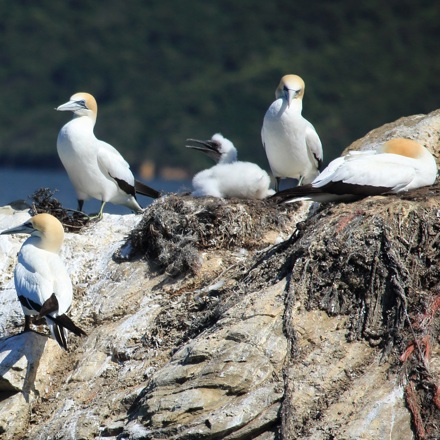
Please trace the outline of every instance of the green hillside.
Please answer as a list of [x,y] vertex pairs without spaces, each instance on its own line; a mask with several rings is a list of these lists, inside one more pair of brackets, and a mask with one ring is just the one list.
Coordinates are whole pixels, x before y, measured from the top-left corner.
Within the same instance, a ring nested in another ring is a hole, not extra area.
[[315,125],[323,142],[326,162],[340,153],[345,146],[371,129],[405,115],[428,112],[440,107],[440,25],[440,8],[432,1],[389,1],[369,0],[360,4],[351,1],[313,2],[230,0],[219,1],[109,0],[105,2],[91,1],[14,0],[0,2],[0,165],[16,166],[30,163],[48,166],[60,166],[56,151],[56,135],[70,115],[53,111],[55,107],[67,101],[75,91],[88,91],[98,99],[99,111],[96,135],[119,149],[133,167],[146,159],[152,159],[158,166],[177,165],[195,170],[210,162],[183,147],[186,137],[207,138],[219,131],[237,145],[240,159],[254,161],[268,168],[261,144],[260,131],[264,113],[274,98],[274,91],[282,75],[288,73],[300,74],[307,83],[303,114]]

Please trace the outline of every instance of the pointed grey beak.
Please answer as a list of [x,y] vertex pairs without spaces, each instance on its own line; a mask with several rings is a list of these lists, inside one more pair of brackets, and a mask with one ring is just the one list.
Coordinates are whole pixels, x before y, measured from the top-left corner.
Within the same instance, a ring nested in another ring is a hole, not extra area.
[[70,111],[74,112],[78,110],[84,109],[84,105],[81,105],[79,102],[71,100],[57,107],[55,110],[60,111]]
[[289,89],[285,89],[284,92],[285,99],[287,100],[288,107],[290,107],[292,101],[300,92],[300,90]]
[[219,151],[220,146],[218,142],[210,140],[203,141],[195,139],[187,139],[186,142],[191,142],[195,145],[184,145],[188,148],[198,150],[203,152],[213,159],[217,163],[221,156],[221,154]]
[[3,231],[0,234],[1,235],[8,235],[24,233],[27,234],[32,234],[35,230],[33,226],[31,221],[28,221],[23,224]]

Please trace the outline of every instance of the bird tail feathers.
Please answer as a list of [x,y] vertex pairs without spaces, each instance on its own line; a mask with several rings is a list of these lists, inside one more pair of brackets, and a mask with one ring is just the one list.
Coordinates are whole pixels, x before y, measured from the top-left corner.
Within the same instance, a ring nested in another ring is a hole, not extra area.
[[67,351],[68,350],[67,345],[67,341],[65,329],[61,326],[52,321],[46,316],[47,323],[52,335],[57,342],[60,346],[62,348]]
[[55,317],[48,315],[45,316],[52,334],[58,343],[63,349],[67,350],[66,336],[64,329],[66,329],[78,336],[87,336],[86,332],[77,326],[67,315],[63,314]]
[[321,191],[312,187],[313,186],[309,184],[305,185],[287,189],[278,192],[271,196],[270,199],[277,203],[286,203],[311,200],[312,199],[311,195],[314,193],[320,193]]

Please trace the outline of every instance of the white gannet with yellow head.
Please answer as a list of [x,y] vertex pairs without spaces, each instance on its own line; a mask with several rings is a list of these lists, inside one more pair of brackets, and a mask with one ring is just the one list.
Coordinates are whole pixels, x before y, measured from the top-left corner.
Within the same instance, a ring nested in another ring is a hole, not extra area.
[[191,144],[185,146],[188,148],[195,149],[203,152],[213,159],[217,164],[208,169],[201,171],[195,175],[192,182],[193,186],[193,190],[192,195],[196,197],[210,196],[220,198],[263,199],[273,194],[273,190],[269,190],[270,182],[270,178],[268,174],[255,163],[239,161],[237,159],[237,151],[233,143],[224,137],[219,133],[215,133],[210,140],[205,140],[187,139]]
[[319,202],[342,201],[354,200],[373,195],[400,193],[434,184],[437,176],[438,168],[434,156],[423,146],[418,141],[402,138],[394,138],[378,145],[375,149],[363,151],[350,151],[345,155],[332,161],[310,185],[284,190],[275,194],[274,198],[281,202],[293,202],[303,200],[311,200]]
[[302,103],[304,95],[305,84],[301,77],[289,74],[282,77],[280,82],[275,92],[276,100],[271,104],[264,117],[261,135],[263,144],[272,173],[276,180],[275,190],[279,190],[280,179],[287,178],[294,178],[299,180],[298,185],[310,183],[318,175],[323,159],[323,153],[321,141],[313,125],[302,116]]
[[29,238],[24,242],[18,254],[18,261],[15,268],[14,275],[15,288],[25,316],[25,331],[30,330],[30,316],[44,317],[54,338],[62,348],[67,350],[66,329],[79,336],[87,335],[84,331],[75,325],[66,314],[71,305],[73,297],[71,280],[59,255],[64,238],[63,226],[56,218],[49,214],[43,213],[32,217],[22,225],[1,232],[1,234],[30,234]]
[[82,210],[84,201],[91,198],[102,201],[98,216],[101,217],[105,203],[110,202],[114,204],[123,205],[138,213],[143,211],[136,199],[136,192],[154,198],[159,197],[159,192],[135,180],[128,164],[117,150],[111,145],[96,138],[94,134],[94,127],[96,122],[98,110],[96,100],[91,94],[82,92],[73,95],[68,102],[59,106],[56,111],[73,111],[73,119],[62,127],[59,133],[57,141],[57,151],[62,162],[76,191],[78,199],[78,210]]

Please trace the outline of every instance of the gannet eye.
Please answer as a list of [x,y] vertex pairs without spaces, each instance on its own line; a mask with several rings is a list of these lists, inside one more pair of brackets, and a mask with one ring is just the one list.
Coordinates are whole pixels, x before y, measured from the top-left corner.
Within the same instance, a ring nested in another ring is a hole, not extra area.
[[84,99],[80,100],[78,100],[77,103],[84,108],[88,109],[87,108],[86,103]]
[[34,229],[33,223],[30,221],[29,221],[25,223],[24,224],[25,227],[30,229]]

